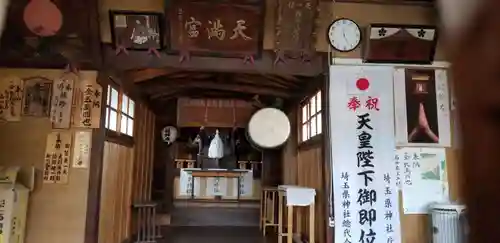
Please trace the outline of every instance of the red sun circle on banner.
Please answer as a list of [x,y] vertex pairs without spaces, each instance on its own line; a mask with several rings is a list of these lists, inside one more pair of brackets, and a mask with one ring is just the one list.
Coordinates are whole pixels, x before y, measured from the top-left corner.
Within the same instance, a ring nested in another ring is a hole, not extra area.
[[364,91],[368,89],[370,84],[368,80],[369,79],[363,78],[361,78],[356,81],[356,86],[359,90]]

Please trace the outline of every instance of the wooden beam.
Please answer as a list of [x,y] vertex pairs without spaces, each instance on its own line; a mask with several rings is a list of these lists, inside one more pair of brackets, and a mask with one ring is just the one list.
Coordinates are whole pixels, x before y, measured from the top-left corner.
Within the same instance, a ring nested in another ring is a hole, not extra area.
[[147,69],[134,70],[130,70],[125,72],[125,76],[130,80],[133,82],[140,82],[144,81],[171,74],[178,72],[178,71],[173,70],[166,68],[161,69],[145,68]]
[[[106,109],[102,105],[100,125],[99,128],[92,129],[92,145],[90,159],[89,175],[86,216],[84,242],[87,243],[93,243],[98,242],[99,226],[101,190],[101,186],[103,169],[103,157],[105,137],[105,131],[106,133],[105,125]],[[97,81],[103,88],[101,98],[101,104],[106,104],[108,77],[105,73],[99,71]]]
[[244,63],[243,58],[228,58],[206,57],[199,57],[193,56],[189,59],[179,63],[179,56],[175,55],[171,55],[161,52],[159,57],[151,55],[144,51],[134,51],[130,50],[127,54],[122,53],[117,56],[114,49],[111,46],[107,45],[103,47],[105,66],[112,69],[121,70],[125,70],[149,68],[176,68],[185,70],[198,71],[228,72],[247,73],[260,73],[284,75],[316,76],[327,71],[326,60],[326,54],[319,54],[312,59],[310,63],[304,63],[299,60],[287,60],[286,64],[281,62],[274,65],[275,57],[274,53],[269,51],[263,51],[261,60],[255,60],[254,64],[248,63]]
[[183,81],[183,82],[170,87],[160,88],[157,86],[152,86],[148,91],[152,94],[150,99],[156,99],[166,95],[160,90],[164,90],[168,92],[173,89],[186,88],[196,88],[217,90],[256,94],[263,95],[276,96],[286,98],[294,97],[295,95],[293,92],[282,89],[271,88],[267,87],[262,87],[251,85],[238,84],[224,83],[219,83],[207,81]]

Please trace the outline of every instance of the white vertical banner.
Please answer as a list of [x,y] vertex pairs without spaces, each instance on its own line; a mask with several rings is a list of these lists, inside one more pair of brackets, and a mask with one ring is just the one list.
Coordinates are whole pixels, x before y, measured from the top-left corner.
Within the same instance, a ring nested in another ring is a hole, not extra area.
[[330,83],[329,98],[331,142],[332,173],[334,196],[335,236],[335,243],[401,243],[399,213],[398,190],[396,184],[396,171],[394,165],[394,155],[395,143],[394,136],[393,75],[394,69],[390,67],[362,66],[330,66]]
[[397,146],[408,146],[447,147],[451,146],[449,91],[446,70],[418,69],[410,69],[398,68],[394,74],[394,93],[395,105],[396,127],[396,140]]
[[[179,196],[191,196],[193,184],[192,170],[181,169],[180,171],[179,186]],[[200,179],[201,178],[198,177],[194,178],[194,193],[193,193],[195,197],[199,197],[201,194],[201,190],[200,185],[201,187]]]

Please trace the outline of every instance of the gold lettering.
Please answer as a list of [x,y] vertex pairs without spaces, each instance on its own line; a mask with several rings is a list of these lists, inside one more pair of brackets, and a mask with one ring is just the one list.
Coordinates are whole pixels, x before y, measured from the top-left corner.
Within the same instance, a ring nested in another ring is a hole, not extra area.
[[215,21],[208,21],[209,25],[213,26],[210,28],[206,28],[207,33],[208,35],[208,39],[210,39],[213,37],[214,37],[220,40],[224,40],[226,33],[226,31],[222,28],[224,27],[221,23],[220,19],[216,19]]
[[302,11],[299,9],[295,11],[295,27],[292,32],[292,39],[297,42],[298,41],[300,40],[301,25],[302,19]]
[[190,17],[190,21],[186,21],[184,27],[187,32],[189,38],[195,38],[199,36],[199,32],[198,28],[201,26],[201,22],[197,20],[193,17]]
[[236,26],[233,30],[233,34],[230,38],[232,41],[240,36],[244,40],[252,40],[252,38],[246,35],[244,32],[247,28],[245,25],[246,21],[244,20],[237,20],[236,22]]

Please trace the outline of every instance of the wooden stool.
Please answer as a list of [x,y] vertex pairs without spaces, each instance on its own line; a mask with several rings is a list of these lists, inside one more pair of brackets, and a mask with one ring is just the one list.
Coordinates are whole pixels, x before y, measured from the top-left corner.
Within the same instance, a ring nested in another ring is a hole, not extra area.
[[[278,203],[279,207],[278,212],[278,243],[283,243],[283,237],[287,236],[287,243],[293,243],[293,234],[294,224],[293,226],[294,219],[293,215],[294,207],[300,206],[309,208],[309,243],[313,243],[315,242],[315,190],[311,188],[299,187],[298,186],[280,185],[278,188]],[[310,204],[306,205],[295,205],[294,206],[295,202],[288,200],[288,196],[287,194],[291,192],[292,189],[295,192],[299,191],[303,191],[309,194],[313,195]],[[283,221],[283,215],[285,210],[287,214],[287,219],[286,232],[284,232]],[[301,217],[299,214],[298,219],[298,223],[301,224]],[[286,210],[284,208],[284,204],[286,204]],[[312,191],[314,194],[311,194]]]
[[276,213],[275,210],[277,205],[278,193],[278,187],[268,187],[262,189],[261,204],[260,227],[264,236],[266,235],[266,231],[269,226],[273,227],[277,227],[278,225],[275,218]]

